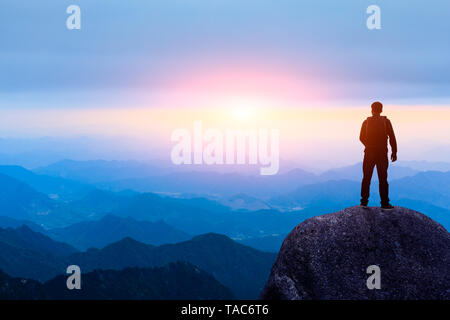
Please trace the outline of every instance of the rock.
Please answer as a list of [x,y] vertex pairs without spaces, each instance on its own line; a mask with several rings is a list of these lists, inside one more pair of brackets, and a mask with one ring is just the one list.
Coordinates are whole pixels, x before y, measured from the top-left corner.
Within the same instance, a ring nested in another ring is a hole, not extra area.
[[[450,235],[445,228],[423,214],[406,208],[398,207],[391,211],[384,211],[379,208],[351,207],[338,212],[308,219],[294,228],[284,241],[267,283],[260,298],[270,300],[325,299],[450,299]],[[367,268],[372,265],[380,266],[381,284],[380,289],[368,289],[367,280],[372,274],[367,272]]]

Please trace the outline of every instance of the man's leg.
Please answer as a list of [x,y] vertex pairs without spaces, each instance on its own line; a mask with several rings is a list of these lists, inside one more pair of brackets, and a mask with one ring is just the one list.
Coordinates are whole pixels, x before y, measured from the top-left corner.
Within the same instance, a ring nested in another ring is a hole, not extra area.
[[379,192],[381,201],[381,205],[388,205],[389,203],[389,187],[387,179],[388,175],[387,172],[389,163],[387,154],[383,154],[378,157],[376,165],[377,166],[377,170],[379,183]]
[[370,188],[371,180],[375,163],[374,159],[373,154],[369,153],[370,152],[365,152],[363,163],[363,177],[361,187],[361,205],[367,205],[370,193]]

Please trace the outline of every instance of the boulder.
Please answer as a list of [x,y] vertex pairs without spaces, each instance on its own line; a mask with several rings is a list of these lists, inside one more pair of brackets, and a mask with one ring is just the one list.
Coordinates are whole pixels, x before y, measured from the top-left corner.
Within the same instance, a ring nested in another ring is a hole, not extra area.
[[[365,209],[360,207],[351,207],[341,211],[308,219],[294,228],[284,241],[267,283],[261,294],[261,299],[278,300],[323,299],[330,300],[357,299],[450,299],[450,235],[444,227],[423,214],[406,208],[398,207],[388,212],[374,207]],[[380,288],[374,288],[366,282],[372,283],[377,274],[379,274]],[[374,272],[369,266],[379,266],[379,273]]]

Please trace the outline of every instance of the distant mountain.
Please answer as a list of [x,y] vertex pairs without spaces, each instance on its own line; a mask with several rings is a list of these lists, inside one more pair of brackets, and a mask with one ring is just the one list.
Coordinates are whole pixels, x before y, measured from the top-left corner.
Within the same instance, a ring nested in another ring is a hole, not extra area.
[[139,242],[129,237],[100,249],[90,249],[85,252],[77,252],[71,247],[65,244],[53,241],[49,238],[26,227],[22,227],[18,229],[0,229],[0,269],[12,276],[28,278],[45,281],[65,272],[68,265],[75,264],[80,266],[84,273],[97,269],[110,269],[119,270],[129,267],[151,267],[162,266],[168,263],[180,261],[187,261],[210,273],[224,285],[230,288],[237,297],[244,298],[256,298],[269,272],[276,255],[272,253],[262,252],[237,243],[225,236],[214,234],[208,234],[196,237],[191,240],[174,244],[169,244],[156,247]]
[[450,232],[450,210],[440,207],[436,206],[425,201],[406,199],[401,199],[395,200],[395,204],[400,206],[413,208],[418,211],[422,212],[426,212],[427,216],[428,216],[437,222],[441,224]]
[[65,158],[60,155],[56,153],[52,152],[48,150],[38,150],[30,151],[28,147],[27,150],[17,151],[15,146],[17,146],[16,141],[6,144],[9,146],[5,146],[2,142],[5,140],[0,138],[0,150],[16,150],[13,154],[4,153],[0,153],[0,163],[3,165],[17,165],[22,166],[26,168],[36,168],[41,166],[45,166]]
[[37,174],[20,166],[4,166],[0,166],[0,173],[11,177],[27,184],[34,189],[51,197],[51,198],[67,200],[77,199],[87,193],[88,191],[93,189],[93,187],[79,182],[61,178]]
[[82,274],[82,290],[68,290],[66,286],[67,275],[60,275],[43,284],[34,280],[19,278],[13,278],[0,271],[0,300],[42,300],[46,299],[71,300],[79,299],[84,300],[158,300],[163,299],[167,300],[194,299],[202,300],[213,299],[234,299],[233,294],[209,274],[186,262],[176,262],[162,267],[152,268],[128,268],[119,271],[111,270],[97,270]]
[[[108,214],[150,222],[163,221],[181,231],[194,235],[210,232],[225,234],[235,239],[244,240],[248,238],[262,237],[274,234],[283,234],[313,213],[310,209],[316,209],[315,215],[325,212],[339,210],[359,202],[360,181],[334,180],[304,185],[291,192],[276,196],[267,201],[247,194],[239,194],[225,198],[218,197],[213,200],[202,198],[176,198],[154,194],[137,194],[132,191],[115,192],[94,189],[81,199],[70,201],[60,201],[52,200],[21,182],[8,176],[0,175],[0,204],[4,211],[0,214],[19,220],[27,220],[47,228],[60,228],[87,220],[98,220]],[[413,176],[390,181],[391,200],[407,199],[426,202],[437,208],[425,211],[431,214],[436,213],[439,207],[449,210],[449,174],[445,172],[421,172]],[[379,201],[377,181],[373,181],[371,203],[376,205]],[[246,177],[255,179],[259,177]]]
[[[172,193],[184,193],[188,190],[192,193],[228,197],[241,193],[260,198],[268,198],[283,193],[290,192],[301,186],[331,180],[360,180],[362,174],[361,163],[329,170],[319,175],[314,174],[301,169],[295,169],[288,171],[283,171],[274,176],[247,175],[240,173],[223,173],[211,171],[186,171],[172,167],[162,168],[153,164],[143,163],[136,161],[116,161],[96,160],[86,161],[64,160],[33,170],[37,173],[57,177],[75,180],[90,184],[95,184],[100,188],[115,191],[129,189],[141,192]],[[411,176],[421,171],[435,170],[446,171],[450,170],[450,163],[440,162],[412,161],[400,161],[391,165],[389,174],[391,179],[399,179],[407,176]],[[374,180],[378,179],[374,174]]]
[[16,219],[26,219],[34,221],[35,217],[39,215],[43,216],[49,214],[54,207],[54,203],[45,194],[38,192],[26,184],[18,180],[4,174],[0,174],[0,214],[3,216],[7,216]]
[[235,211],[217,202],[203,198],[181,199],[160,196],[155,194],[147,193],[134,197],[130,205],[117,212],[114,212],[115,215],[125,217],[129,216],[138,220],[154,221],[162,220],[172,226],[189,234],[196,235],[211,232],[225,234],[230,237],[242,239],[247,237],[262,236],[270,234],[287,232],[291,228],[297,224],[310,216],[310,212],[300,211],[294,211],[287,213],[272,209],[268,210],[248,211],[243,210],[239,211]]
[[114,214],[124,217],[131,217],[138,220],[145,220],[154,222],[162,220],[179,229],[191,234],[198,234],[216,230],[212,227],[223,220],[216,220],[215,217],[223,216],[230,213],[230,209],[214,201],[203,199],[179,199],[161,196],[151,193],[145,193],[134,197],[130,204]]
[[96,269],[113,269],[118,270],[128,267],[148,267],[161,266],[171,262],[180,261],[187,261],[210,273],[224,285],[231,289],[237,298],[256,298],[260,291],[270,271],[270,267],[277,256],[272,253],[262,252],[237,243],[225,236],[216,234],[205,234],[181,243],[164,245],[157,247],[141,243],[130,238],[126,238],[102,249],[91,249],[86,252],[71,255],[68,260],[72,264],[79,265],[84,272]]
[[247,238],[243,240],[239,240],[238,242],[244,245],[246,245],[261,251],[278,253],[282,244],[282,243],[286,236],[286,234],[282,234],[280,235],[268,235],[260,237]]
[[[390,181],[390,198],[393,204],[399,204],[425,212],[431,217],[443,225],[448,226],[450,217],[447,213],[450,209],[450,204],[448,200],[450,197],[450,172],[429,171],[425,172],[420,172],[413,176]],[[333,212],[359,203],[360,195],[360,182],[347,180],[334,180],[301,187],[295,191],[284,195],[275,197],[269,201],[270,205],[283,209],[296,208],[321,208],[316,215],[324,211]],[[370,205],[379,205],[378,182],[373,181],[371,187]]]
[[422,171],[444,171],[442,172],[450,171],[450,162],[440,162],[418,161],[411,161],[399,160],[397,165],[412,168],[413,170]]
[[140,194],[126,194],[125,192],[117,193],[98,189],[94,189],[82,198],[68,203],[66,207],[71,210],[79,212],[79,216],[84,216],[82,220],[89,219],[97,219],[102,217],[107,214],[120,211],[121,209],[130,205],[130,203]]
[[[130,192],[113,193],[96,189],[91,186],[79,192],[67,185],[66,196],[73,191],[72,195],[81,198],[77,199],[62,199],[55,195],[52,199],[45,194],[36,190],[20,180],[4,174],[0,173],[0,226],[5,222],[4,226],[19,226],[11,220],[7,221],[5,217],[19,221],[20,225],[25,224],[37,231],[43,231],[36,229],[36,224],[45,228],[52,228],[65,226],[85,220],[99,218],[128,204],[136,193]],[[45,189],[41,183],[45,185],[45,181],[50,181],[51,187],[58,187],[58,185],[52,185],[54,178],[58,184],[63,179],[40,176],[18,167],[7,167],[3,166],[3,171],[14,172],[14,176],[38,185]],[[73,184],[78,187],[78,182]],[[65,185],[59,185],[64,189]]]
[[67,277],[62,275],[45,283],[43,288],[48,298],[55,299],[111,300],[184,300],[233,299],[234,297],[230,290],[217,281],[213,276],[197,267],[185,262],[176,262],[161,267],[151,268],[127,268],[119,271],[113,270],[96,270],[82,275],[82,290],[67,290],[66,283]]
[[[326,171],[320,175],[321,181],[340,180],[344,180],[361,181],[363,175],[362,168],[362,162],[353,165],[337,168]],[[393,180],[398,179],[409,176],[412,176],[418,173],[419,171],[406,166],[401,166],[396,163],[391,163],[389,170],[389,178]],[[373,180],[377,182],[378,178],[375,169],[373,177]]]
[[9,228],[6,229],[0,228],[0,240],[1,242],[10,244],[20,248],[24,248],[29,249],[43,253],[49,254],[57,256],[67,256],[78,251],[71,246],[65,243],[61,242],[55,241],[43,234],[32,230],[24,225],[15,229]]
[[150,176],[167,172],[167,170],[147,164],[134,161],[115,161],[97,160],[85,161],[63,160],[47,166],[34,169],[35,173],[43,174],[55,177],[59,177],[81,181],[88,183],[94,183],[105,182],[124,179],[138,178],[144,176]]
[[434,171],[428,171],[426,172],[421,172],[412,177],[406,177],[401,179],[395,180],[390,183],[390,187],[396,199],[406,198],[428,202],[434,205],[448,209],[450,209],[450,171],[446,172]]
[[25,220],[19,220],[12,218],[4,216],[0,216],[0,228],[11,228],[15,229],[22,226],[26,226],[32,230],[36,232],[44,233],[46,232],[44,228],[43,228],[39,225],[31,221]]
[[269,197],[274,194],[278,194],[284,191],[293,190],[299,186],[312,183],[319,181],[317,176],[313,174],[299,169],[295,169],[286,173],[272,176],[250,176],[234,173],[196,172],[179,172],[156,176],[148,176],[143,178],[119,180],[107,183],[97,185],[103,188],[109,188],[115,191],[126,189],[132,189],[141,192],[151,192],[182,193],[188,191],[193,193],[226,197],[232,196],[236,194],[243,193],[256,197]]
[[119,270],[129,267],[155,267],[178,261],[187,261],[210,273],[224,285],[230,288],[237,297],[244,298],[256,298],[270,270],[270,266],[276,258],[275,254],[263,252],[254,249],[237,243],[225,236],[214,234],[207,234],[195,237],[191,240],[174,244],[168,244],[156,247],[128,238],[122,240],[109,245],[102,249],[90,249],[85,252],[78,252],[68,245],[53,240],[24,226],[17,229],[0,229],[0,269],[12,276],[28,278],[44,281],[63,273],[68,265],[75,264],[80,266],[84,273],[97,269],[110,269]]
[[137,193],[125,191],[117,193],[95,189],[93,189],[81,198],[70,201],[54,201],[54,207],[48,216],[33,220],[38,222],[43,225],[48,229],[61,228],[80,222],[100,219],[106,215],[115,212],[120,212],[124,208],[129,206],[133,199],[137,197]]
[[111,215],[105,215],[102,219],[93,221],[87,221],[75,224],[62,228],[48,230],[47,234],[54,239],[60,241],[68,243],[81,250],[85,250],[91,247],[102,248],[107,245],[120,240],[126,237],[130,237],[146,244],[161,245],[161,244],[181,242],[192,238],[187,234],[178,230],[161,221],[155,222],[139,221],[129,217],[124,218]]
[[330,180],[332,181],[323,182],[301,187],[290,193],[283,196],[274,197],[270,202],[273,206],[283,207],[287,208],[292,207],[306,208],[311,207],[322,207],[333,208],[345,207],[360,200],[360,183],[355,181],[345,180]]
[[176,171],[172,168],[161,168],[146,164],[133,161],[105,161],[101,160],[91,161],[82,161],[64,160],[45,167],[35,169],[36,173],[71,179],[93,184],[102,189],[117,191],[128,189],[140,192],[167,193],[182,193],[186,192],[209,195],[230,196],[240,193],[245,193],[251,196],[266,197],[285,191],[293,190],[298,186],[318,182],[318,177],[314,174],[300,169],[296,169],[273,176],[247,175],[236,173],[222,173],[210,171]]
[[203,198],[193,198],[189,199],[175,198],[153,194],[137,194],[131,191],[125,191],[118,193],[95,189],[79,200],[67,201],[53,200],[18,180],[5,175],[0,174],[0,215],[10,217],[17,220],[25,220],[33,222],[47,229],[52,228],[62,228],[75,223],[90,220],[97,220],[108,214],[112,214],[123,217],[131,217],[137,220],[144,220],[154,222],[161,220],[178,229],[193,235],[211,232],[226,234],[232,237],[263,236],[262,231],[270,234],[284,232],[299,221],[303,213],[297,215],[293,213],[289,215],[285,215],[275,210],[246,211],[244,215],[216,201]]
[[272,207],[266,202],[255,197],[249,196],[245,194],[238,194],[233,196],[226,198],[220,201],[223,204],[235,210],[240,210],[242,209],[251,211],[262,210],[268,210]]
[[21,181],[6,175],[0,173],[0,216],[12,218],[16,220],[26,220],[37,224],[46,228],[68,225],[82,220],[89,219],[92,213],[91,210],[79,209],[70,202],[51,199],[45,194],[37,191]]
[[[390,198],[394,201],[397,199],[408,199],[421,201],[425,201],[439,207],[450,209],[450,172],[428,171],[426,172],[420,172],[413,176],[390,180]],[[271,204],[276,204],[291,203],[291,205],[299,205],[306,207],[319,204],[331,204],[348,205],[352,203],[358,202],[359,198],[360,185],[359,181],[340,180],[332,181],[334,180],[297,188],[295,192],[272,199]],[[379,200],[378,189],[378,182],[372,180],[371,191],[371,202],[376,204]]]
[[51,240],[51,239],[24,226],[17,229],[4,229],[0,228],[0,269],[12,276],[29,278],[39,280],[47,280],[59,274],[63,273],[68,265],[65,260],[68,255],[72,254],[77,251],[68,245]]

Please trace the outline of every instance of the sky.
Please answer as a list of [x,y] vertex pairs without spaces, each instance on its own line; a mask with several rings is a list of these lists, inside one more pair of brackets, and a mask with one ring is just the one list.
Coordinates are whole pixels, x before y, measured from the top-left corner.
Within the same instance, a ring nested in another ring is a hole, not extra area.
[[[449,1],[424,1],[372,1],[210,0],[125,1],[111,0],[43,0],[37,1],[3,0],[0,5],[0,136],[4,138],[23,138],[85,136],[118,136],[141,141],[143,148],[153,148],[161,159],[170,153],[170,132],[180,127],[190,128],[194,120],[201,120],[208,126],[217,128],[240,127],[267,127],[281,130],[281,157],[301,162],[315,163],[325,159],[336,165],[359,161],[362,150],[357,138],[362,120],[369,115],[369,104],[377,99],[384,103],[386,115],[392,120],[399,139],[399,154],[410,160],[445,160],[450,154],[448,121],[450,117],[450,44]],[[66,8],[73,3],[81,7],[81,30],[66,29]],[[368,30],[366,7],[375,3],[381,8],[381,30]]]

